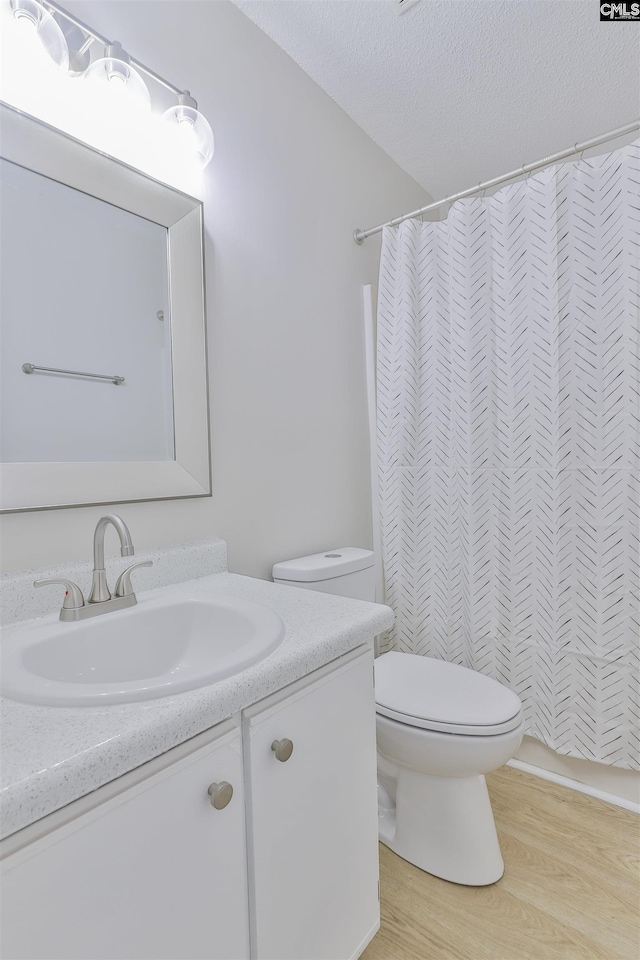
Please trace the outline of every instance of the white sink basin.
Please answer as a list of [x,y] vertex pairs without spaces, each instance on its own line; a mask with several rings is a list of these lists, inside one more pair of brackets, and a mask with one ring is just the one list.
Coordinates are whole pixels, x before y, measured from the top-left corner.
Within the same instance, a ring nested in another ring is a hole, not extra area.
[[197,598],[175,600],[153,598],[139,601],[136,606],[77,623],[65,623],[49,618],[7,628],[2,635],[0,691],[6,697],[31,703],[58,706],[85,706],[130,702],[171,695],[213,683],[237,673],[264,658],[275,649],[284,637],[285,629],[281,618],[270,609],[248,600]]

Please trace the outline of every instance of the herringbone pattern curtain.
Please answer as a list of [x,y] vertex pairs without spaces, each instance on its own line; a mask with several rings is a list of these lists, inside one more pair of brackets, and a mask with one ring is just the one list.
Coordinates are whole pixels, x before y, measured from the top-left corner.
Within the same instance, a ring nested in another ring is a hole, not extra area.
[[387,600],[398,615],[392,643],[397,649],[447,659],[491,675],[516,690],[525,704],[527,731],[560,752],[630,768],[639,767],[639,533],[640,363],[639,359],[640,145],[636,143],[604,156],[548,168],[493,195],[456,202],[444,222],[409,221],[384,233],[379,287],[377,369],[379,490]]

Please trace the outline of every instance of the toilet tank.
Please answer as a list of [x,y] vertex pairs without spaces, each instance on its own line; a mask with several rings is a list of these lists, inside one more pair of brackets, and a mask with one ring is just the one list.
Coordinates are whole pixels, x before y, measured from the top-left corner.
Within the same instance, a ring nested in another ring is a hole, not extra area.
[[272,573],[274,582],[362,600],[375,601],[375,578],[374,555],[371,550],[353,547],[342,547],[316,554],[277,563],[273,566]]

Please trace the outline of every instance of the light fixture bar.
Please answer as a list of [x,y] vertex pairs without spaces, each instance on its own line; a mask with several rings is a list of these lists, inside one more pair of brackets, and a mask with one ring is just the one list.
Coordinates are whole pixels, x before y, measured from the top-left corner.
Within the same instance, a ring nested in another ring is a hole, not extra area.
[[[106,47],[110,45],[113,41],[107,39],[80,20],[67,12],[67,11],[52,0],[43,0],[42,5],[53,13],[55,13],[62,17],[75,26],[94,40]],[[130,56],[130,63],[156,82],[174,94],[179,95],[183,93],[183,90],[167,81],[148,67]]]

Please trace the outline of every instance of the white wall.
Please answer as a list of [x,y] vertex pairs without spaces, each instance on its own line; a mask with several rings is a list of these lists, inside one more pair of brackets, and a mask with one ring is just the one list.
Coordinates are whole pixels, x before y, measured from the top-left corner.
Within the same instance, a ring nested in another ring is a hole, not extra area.
[[[371,534],[361,284],[376,281],[379,251],[377,238],[357,247],[350,236],[355,226],[370,226],[430,200],[277,46],[226,0],[69,0],[69,10],[173,82],[191,90],[216,133],[216,153],[206,175],[205,212],[214,499],[121,505],[116,508],[128,523],[139,549],[219,535],[228,541],[230,570],[267,577],[274,561],[342,544],[371,545]],[[89,554],[93,527],[105,506],[7,515],[0,520],[3,569],[13,570],[84,558]]]

